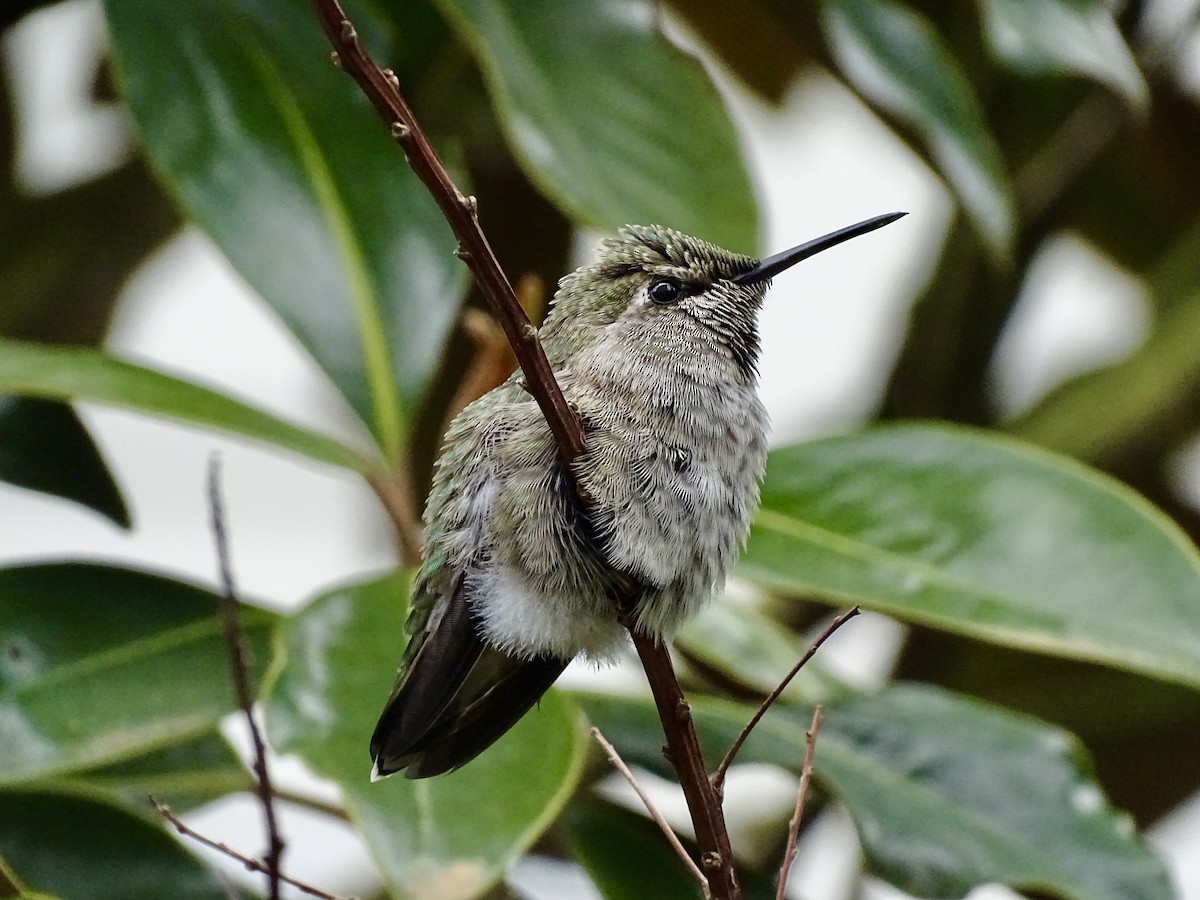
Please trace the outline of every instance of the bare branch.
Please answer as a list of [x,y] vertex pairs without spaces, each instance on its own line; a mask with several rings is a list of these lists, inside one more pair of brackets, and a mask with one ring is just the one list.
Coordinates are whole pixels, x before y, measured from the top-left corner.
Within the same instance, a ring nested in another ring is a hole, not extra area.
[[212,527],[218,560],[222,590],[223,633],[230,652],[231,668],[237,702],[245,717],[249,728],[254,752],[253,769],[256,780],[256,791],[262,805],[269,846],[265,858],[270,900],[280,900],[280,863],[284,848],[275,813],[272,788],[267,768],[265,744],[253,714],[253,696],[248,669],[248,650],[238,617],[238,604],[232,571],[220,489],[220,466],[216,456],[210,459],[208,474],[208,489]]
[[689,706],[676,678],[668,649],[662,641],[648,636],[639,630],[630,612],[626,611],[621,618],[632,638],[650,685],[667,742],[667,758],[676,771],[689,809],[701,854],[701,865],[714,897],[724,900],[742,897],[720,798],[709,779]]
[[730,747],[712,777],[712,784],[719,795],[722,791],[727,772],[747,738],[768,710],[804,666],[813,656],[825,641],[849,620],[862,611],[857,606],[836,617],[769,695],[764,700],[756,712]]
[[699,885],[706,900],[711,897],[708,880],[684,847],[671,827],[643,789],[632,772],[625,763],[613,745],[606,739],[598,728],[592,727],[590,733],[605,751],[614,768],[627,780],[670,844]]
[[353,77],[403,149],[412,170],[419,177],[441,209],[459,243],[458,256],[468,265],[481,291],[508,338],[524,374],[529,391],[539,405],[555,439],[562,461],[568,465],[583,450],[583,435],[579,420],[564,398],[533,327],[515,295],[479,225],[476,201],[460,192],[412,112],[392,71],[383,69],[367,54],[338,0],[312,0],[316,13],[335,51],[337,64]]
[[[241,863],[247,870],[269,875],[267,865],[255,859],[244,855],[224,844],[213,840],[197,832],[181,821],[170,808],[157,797],[152,795],[149,799],[158,813],[180,833]],[[288,876],[280,873],[279,880],[292,886],[306,894],[326,900],[355,900],[355,898],[340,897]]]
[[806,749],[794,812],[789,824],[787,840],[778,878],[776,900],[784,900],[787,882],[796,854],[798,835],[813,770],[813,760],[817,736],[821,725],[823,712],[822,707],[818,704],[814,711],[810,727],[806,735]]

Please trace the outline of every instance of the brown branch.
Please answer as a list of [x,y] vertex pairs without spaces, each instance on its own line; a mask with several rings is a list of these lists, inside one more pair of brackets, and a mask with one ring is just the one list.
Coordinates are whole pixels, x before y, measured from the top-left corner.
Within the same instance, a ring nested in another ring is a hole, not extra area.
[[479,225],[475,198],[462,195],[412,112],[392,71],[381,69],[360,44],[357,33],[338,0],[313,0],[314,9],[336,53],[335,60],[358,84],[404,151],[409,164],[438,204],[459,243],[458,254],[469,267],[481,291],[508,338],[524,374],[529,392],[539,405],[553,435],[564,463],[569,465],[583,450],[583,434],[577,415],[567,404],[539,341],[536,328],[529,322]]
[[730,747],[712,777],[712,783],[718,795],[722,794],[726,774],[744,743],[754,728],[792,680],[826,640],[849,620],[860,613],[860,608],[856,606],[836,617],[769,695],[764,700],[756,712]]
[[664,643],[639,631],[631,615],[626,612],[622,619],[631,636],[650,685],[667,742],[667,757],[678,775],[693,823],[701,857],[700,861],[714,897],[724,900],[741,897],[734,860],[720,798],[709,779],[689,706],[676,678],[668,649]]
[[249,727],[254,753],[253,768],[258,796],[262,805],[269,846],[265,858],[270,900],[280,900],[280,863],[284,848],[275,813],[272,787],[267,769],[265,744],[253,714],[253,697],[248,669],[248,648],[238,620],[238,604],[232,571],[219,482],[220,472],[219,462],[215,456],[209,460],[208,489],[212,527],[217,554],[222,590],[223,633],[229,648],[236,699]]
[[676,853],[700,886],[705,900],[709,900],[711,896],[708,879],[688,853],[671,827],[643,789],[614,746],[606,739],[598,728],[594,727],[589,732],[605,751],[611,763],[631,786]]
[[787,840],[779,872],[776,896],[776,900],[784,900],[787,882],[796,854],[799,829],[813,771],[813,760],[817,736],[821,725],[823,711],[821,706],[817,705],[814,711],[810,727],[806,735],[806,748],[794,813],[789,824]]
[[[259,860],[246,856],[234,850],[225,844],[211,839],[199,833],[181,821],[172,810],[157,797],[152,794],[149,799],[158,813],[182,835],[186,836],[239,862],[248,870],[268,875],[268,866]],[[354,898],[339,897],[286,875],[280,873],[279,880],[292,886],[306,894],[326,900],[354,900]]]
[[[334,49],[334,61],[356,81],[404,151],[409,164],[434,198],[459,242],[458,255],[464,260],[508,339],[524,375],[526,387],[540,407],[553,436],[566,471],[583,450],[583,433],[578,417],[565,400],[536,334],[479,226],[475,199],[464,196],[453,182],[400,91],[394,72],[380,68],[362,47],[355,29],[337,0],[312,0],[316,14]],[[638,633],[634,620],[621,614],[644,665],[658,707],[671,753],[695,826],[703,870],[708,872],[714,896],[721,900],[739,897],[734,863],[719,798],[709,781],[688,707],[673,672],[668,651],[663,644]]]

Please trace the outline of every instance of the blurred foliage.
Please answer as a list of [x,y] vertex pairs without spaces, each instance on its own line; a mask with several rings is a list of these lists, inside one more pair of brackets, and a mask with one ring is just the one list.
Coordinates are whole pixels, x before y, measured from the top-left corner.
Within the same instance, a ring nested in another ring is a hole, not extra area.
[[[665,10],[645,0],[352,0],[347,7],[372,51],[395,70],[420,119],[473,194],[500,260],[538,309],[567,264],[573,231],[654,219],[752,253],[760,233],[753,183],[724,103],[699,62],[663,37],[664,13],[685,24],[746,90],[777,103],[795,80],[819,72],[843,82],[948,187],[954,218],[911,312],[876,418],[938,420],[956,425],[893,425],[777,451],[771,457],[761,513],[739,574],[763,589],[764,602],[719,600],[679,636],[704,738],[714,759],[834,605],[861,604],[911,623],[894,685],[865,696],[814,664],[747,744],[746,758],[798,770],[811,703],[829,705],[818,753],[819,797],[844,802],[857,822],[869,872],[923,896],[959,896],[984,880],[1060,898],[1172,897],[1165,873],[1124,812],[1142,827],[1199,789],[1200,515],[1173,487],[1169,462],[1200,433],[1200,104],[1181,82],[1176,57],[1198,26],[1194,2],[1171,29],[1145,26],[1157,3],[885,0],[668,0]],[[353,84],[337,72],[305,0],[106,1],[111,50],[88,89],[95,104],[124,103],[141,140],[141,154],[92,179],[47,193],[29,192],[15,172],[19,128],[11,83],[0,96],[0,480],[81,503],[123,525],[135,518],[70,400],[87,399],[218,428],[363,475],[391,508],[418,509],[448,413],[505,365],[486,329],[458,327],[458,310],[480,304],[452,256],[453,239]],[[67,546],[55,563],[0,569],[0,897],[227,896],[210,873],[148,817],[147,790],[185,809],[246,787],[251,779],[215,727],[233,706],[213,595],[164,577],[72,561]],[[407,579],[391,575],[335,588],[314,585],[312,604],[283,619],[245,606],[270,741],[342,786],[344,814],[361,833],[392,896],[471,897],[487,891],[531,844],[578,860],[610,897],[646,896],[640,869],[655,872],[655,897],[695,895],[642,818],[602,801],[589,788],[605,767],[584,764],[580,708],[632,761],[662,772],[660,729],[645,699],[556,693],[480,761],[434,782],[366,785],[366,739],[399,657]],[[115,359],[99,348],[123,284],[184,218],[202,228],[324,369],[377,442],[368,454],[196,385]],[[1065,380],[1012,421],[996,412],[988,388],[996,353],[1038,253],[1061,234],[1073,235],[1138,280],[1153,310],[1147,340],[1124,360]],[[771,896],[771,872],[745,861],[747,896]],[[48,3],[6,4],[4,28]]]

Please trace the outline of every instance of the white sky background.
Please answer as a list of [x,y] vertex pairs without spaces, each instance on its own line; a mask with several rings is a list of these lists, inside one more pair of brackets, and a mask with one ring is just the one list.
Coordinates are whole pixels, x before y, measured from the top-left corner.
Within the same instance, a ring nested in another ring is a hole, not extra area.
[[[878,213],[908,209],[909,218],[802,264],[776,279],[763,314],[762,393],[775,423],[776,444],[852,429],[872,413],[901,340],[909,299],[929,271],[951,207],[942,184],[860,103],[830,78],[815,75],[797,84],[778,109],[766,108],[725,82],[755,173],[766,220],[766,254]],[[111,560],[215,585],[215,568],[203,488],[207,460],[215,449],[221,453],[235,568],[242,593],[287,610],[332,584],[393,565],[389,527],[370,493],[355,476],[232,440],[127,413],[88,407],[83,413],[134,510],[137,529],[129,535],[74,505],[0,484],[0,564],[69,557]],[[112,351],[220,386],[274,412],[328,431],[357,434],[335,391],[200,232],[188,229],[146,262],[126,292],[108,343]],[[1040,253],[994,366],[994,396],[1000,410],[1016,414],[1065,377],[1121,357],[1138,345],[1149,323],[1141,287],[1071,236],[1057,236]],[[76,1],[30,18],[4,46],[10,76],[16,78],[26,127],[20,169],[31,188],[49,190],[104,170],[129,152],[128,132],[118,116],[89,108],[80,99],[89,69],[80,60],[101,49],[102,18],[92,0]],[[367,891],[366,858],[344,831],[298,816],[290,820],[288,871],[336,891]],[[832,812],[802,858],[792,896],[838,897],[837,870],[827,843],[841,847],[846,867],[855,864],[849,824]],[[1200,900],[1200,799],[1157,830],[1158,843],[1169,856],[1185,900]],[[260,822],[251,805],[236,801],[199,817],[202,829],[251,853],[261,850]],[[1179,457],[1180,491],[1200,502],[1200,449]],[[743,772],[748,798],[779,793],[778,773]],[[561,880],[546,892],[537,886],[547,871],[524,867],[521,882],[529,897],[563,896]],[[44,68],[34,70],[34,45]],[[897,896],[879,887],[877,898]]]

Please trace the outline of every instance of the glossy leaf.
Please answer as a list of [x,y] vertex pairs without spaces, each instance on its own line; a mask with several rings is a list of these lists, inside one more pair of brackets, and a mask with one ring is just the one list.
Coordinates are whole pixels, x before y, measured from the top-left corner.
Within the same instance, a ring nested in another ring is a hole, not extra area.
[[227,900],[231,895],[210,871],[154,821],[90,794],[41,789],[0,789],[0,858],[28,890],[78,900],[163,900]]
[[694,900],[698,893],[697,885],[654,823],[647,817],[595,799],[571,803],[564,816],[566,835],[574,857],[586,870],[607,900],[640,900],[651,897],[661,900]]
[[531,180],[573,217],[609,232],[626,223],[662,223],[749,255],[758,253],[758,214],[737,138],[720,98],[698,61],[669,43],[659,31],[654,6],[643,0],[441,0],[441,7],[472,48],[484,72],[508,139]]
[[[165,4],[152,0],[112,0],[105,5],[124,94],[153,163],[194,220],[206,230],[246,280],[284,320],[372,428],[390,458],[398,451],[413,407],[422,396],[456,312],[466,273],[454,256],[454,241],[433,201],[407,167],[387,131],[352,82],[329,63],[330,48],[305,0],[205,0]],[[163,60],[171,60],[172,78],[163,78]]]
[[254,783],[251,775],[220,732],[215,728],[208,732],[139,756],[69,776],[72,782],[112,794],[116,799],[131,807],[150,807],[149,796],[153,795],[161,799],[177,813],[182,813],[230,793],[250,789]]
[[69,405],[50,401],[0,395],[0,480],[33,490],[69,499],[94,510],[125,529],[130,525],[129,513],[120,492],[89,433]]
[[1193,399],[1196,385],[1200,383],[1200,355],[1196,354],[1197,337],[1200,333],[1200,290],[1164,311],[1146,340],[1137,350],[1115,365],[1084,374],[1061,385],[1024,416],[1009,425],[1016,436],[1100,465],[1134,451],[1140,441],[1153,445],[1169,437],[1171,429],[1191,420],[1195,409]]
[[0,392],[54,400],[84,400],[170,418],[222,430],[266,442],[323,462],[362,472],[372,467],[370,462],[333,439],[289,423],[215,391],[90,349],[53,347],[0,339]]
[[473,898],[485,890],[554,820],[579,779],[584,745],[577,715],[562,696],[552,691],[504,738],[465,768],[437,778],[412,781],[397,776],[371,784],[368,742],[376,721],[388,696],[405,643],[407,580],[397,575],[341,588],[321,597],[287,622],[283,632],[287,661],[266,705],[266,720],[271,741],[279,752],[299,754],[315,772],[340,784],[347,811],[364,838],[390,889],[399,896]]
[[763,502],[739,569],[741,576],[763,585],[843,605],[853,602],[909,620],[1009,646],[1104,663],[1200,688],[1200,556],[1178,529],[1137,495],[1099,473],[1027,445],[959,429],[914,425],[888,428],[781,449],[771,455],[762,494]]
[[948,183],[991,256],[999,262],[1011,258],[1016,224],[1012,192],[1002,156],[987,126],[979,102],[949,48],[927,20],[894,0],[826,0],[823,6],[823,25],[832,54],[846,79],[871,102],[919,135],[942,176]]
[[[144,573],[87,564],[29,565],[0,570],[0,723],[1,784],[26,781],[123,761],[210,732],[222,716],[234,710],[227,644],[222,635],[216,595],[192,586]],[[243,608],[242,623],[258,669],[271,661],[267,639],[274,617],[261,610]]]
[[1144,111],[1149,101],[1149,88],[1114,18],[1114,8],[1099,0],[1042,0],[1032,3],[1025,0],[982,0],[984,35],[993,54],[1021,73],[1029,75],[1072,74],[1088,77],[1105,85],[1121,96],[1135,110]]
[[[828,706],[817,743],[815,774],[820,784],[850,809],[871,869],[900,888],[924,897],[961,897],[977,885],[993,882],[1080,900],[1168,900],[1173,896],[1163,866],[1138,838],[1128,817],[1111,809],[1075,738],[1049,725],[934,688],[899,684],[874,697],[862,697]],[[656,716],[650,700],[581,693],[576,696],[589,716],[629,761],[667,775],[654,735]],[[771,763],[797,772],[802,762],[810,711],[792,707],[769,713],[745,744],[738,761]],[[712,760],[725,750],[752,712],[752,708],[703,699],[692,702],[699,732]]]

